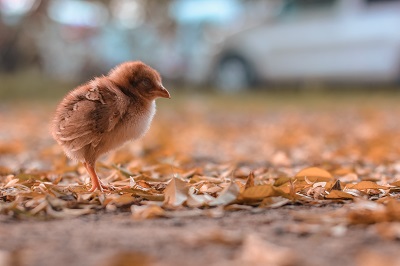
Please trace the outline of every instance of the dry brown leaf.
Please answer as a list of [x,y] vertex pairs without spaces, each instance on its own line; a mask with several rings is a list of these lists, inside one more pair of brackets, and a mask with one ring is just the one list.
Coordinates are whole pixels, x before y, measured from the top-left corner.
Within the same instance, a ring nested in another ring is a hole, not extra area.
[[195,193],[195,189],[192,187],[190,187],[188,193],[188,197],[186,201],[186,205],[190,207],[199,207],[203,206],[208,205],[208,203],[214,200],[215,198],[207,194],[198,195]]
[[106,205],[109,204],[113,204],[119,207],[130,205],[138,201],[134,198],[131,192],[126,194],[120,195],[111,194],[113,195],[106,196],[105,203],[106,201]]
[[354,197],[354,196],[350,194],[343,191],[337,190],[332,190],[329,194],[324,197],[327,199],[353,199]]
[[343,190],[343,192],[345,192],[349,194],[354,196],[355,197],[364,197],[368,195],[364,192],[356,189],[350,189],[346,187]]
[[73,209],[65,208],[60,211],[57,211],[53,210],[51,206],[47,205],[46,208],[46,212],[50,217],[64,219],[68,219],[75,218],[79,216],[86,215],[94,212],[94,211],[88,208],[84,209]]
[[394,182],[390,184],[390,185],[398,187],[400,187],[400,180],[395,182]]
[[347,219],[350,224],[373,224],[383,222],[389,221],[389,218],[386,207],[382,204],[370,201],[364,200],[357,200],[350,211],[347,214]]
[[163,202],[165,201],[165,197],[164,194],[151,193],[147,193],[137,192],[133,195],[140,197],[141,197],[147,200],[152,201]]
[[267,197],[278,196],[277,192],[276,191],[272,185],[263,185],[261,186],[256,186],[248,188],[243,192],[242,197],[246,200],[259,200],[263,199]]
[[333,177],[328,171],[327,171],[321,168],[315,167],[309,167],[304,169],[303,169],[296,174],[295,177],[296,179],[307,177],[310,181],[315,182],[328,181],[334,178]]
[[202,186],[200,190],[201,191],[204,193],[213,194],[215,194],[221,192],[223,189],[224,188],[218,185],[212,184],[207,184],[203,186]]
[[139,206],[133,205],[131,206],[132,218],[136,220],[149,219],[161,217],[166,217],[166,212],[160,206],[153,204],[149,205]]
[[338,176],[344,176],[351,173],[354,173],[353,169],[347,168],[339,168],[333,171],[333,175]]
[[358,183],[353,185],[347,185],[346,187],[350,189],[362,190],[371,189],[390,189],[389,187],[381,186],[373,182],[369,181],[362,181]]
[[336,180],[336,181],[331,188],[331,190],[336,190],[340,191],[342,190],[341,185],[341,184],[340,180]]
[[175,207],[180,206],[187,200],[188,194],[188,190],[187,183],[175,177],[171,179],[171,180],[167,186],[164,191],[165,198],[164,201],[164,205],[169,206]]
[[48,202],[44,200],[44,196],[43,199],[35,208],[33,208],[30,212],[30,214],[35,215],[42,211],[46,209],[48,205]]
[[209,202],[209,206],[227,205],[235,201],[237,198],[239,194],[240,190],[238,186],[235,182],[231,182],[225,189],[221,191],[218,197],[213,200]]
[[308,188],[305,190],[307,196],[311,196],[315,199],[322,199],[325,197],[326,193],[325,187],[326,183],[327,182],[320,182],[313,184],[313,187]]
[[19,179],[14,179],[10,180],[6,185],[5,183],[4,188],[10,188],[16,185],[19,181]]
[[350,182],[354,182],[358,181],[358,175],[354,173],[349,173],[349,174],[339,177],[338,180],[342,181],[340,182],[345,182],[349,183]]
[[284,197],[278,196],[276,197],[269,197],[264,199],[261,203],[259,207],[264,208],[278,208],[288,204],[292,202],[292,201]]
[[278,187],[290,182],[292,179],[293,178],[285,177],[281,177],[277,179],[276,179],[273,185],[277,187]]
[[197,168],[192,169],[187,171],[185,171],[181,174],[182,178],[186,179],[189,178],[190,178],[196,175],[203,175],[203,173],[202,169],[197,167]]
[[249,174],[245,185],[245,189],[250,188],[248,187],[253,187],[254,185],[254,172],[250,172],[250,174]]

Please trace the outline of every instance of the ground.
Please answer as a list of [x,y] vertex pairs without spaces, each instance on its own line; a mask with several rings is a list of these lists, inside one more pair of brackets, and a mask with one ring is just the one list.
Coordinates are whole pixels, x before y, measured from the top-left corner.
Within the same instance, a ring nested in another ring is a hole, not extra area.
[[219,218],[203,217],[190,217],[164,218],[140,221],[133,221],[129,214],[96,214],[68,220],[36,221],[3,221],[0,231],[2,238],[7,240],[0,243],[0,250],[16,250],[8,255],[13,262],[9,265],[221,265],[398,265],[399,261],[397,254],[400,244],[394,240],[382,238],[374,226],[352,226],[343,230],[326,225],[301,223],[296,219],[296,215],[310,213],[323,215],[342,207],[339,205],[331,207],[319,207],[313,208],[298,206],[291,206],[280,209],[266,210],[256,213],[249,211],[230,212]]
[[400,206],[399,197],[400,163],[400,124],[397,120],[399,92],[391,90],[381,92],[360,89],[352,92],[335,91],[259,92],[231,96],[223,95],[184,93],[172,92],[173,100],[160,101],[157,115],[150,131],[145,137],[105,156],[97,166],[102,180],[115,186],[118,190],[105,193],[87,193],[88,177],[80,164],[67,160],[47,131],[56,102],[13,101],[3,102],[0,109],[0,265],[298,265],[400,265],[397,251],[400,245]]

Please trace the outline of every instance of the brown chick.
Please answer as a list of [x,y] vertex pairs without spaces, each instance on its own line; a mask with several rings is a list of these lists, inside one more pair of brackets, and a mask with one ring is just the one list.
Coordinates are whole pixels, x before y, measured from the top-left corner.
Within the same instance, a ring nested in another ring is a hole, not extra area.
[[102,155],[120,146],[130,140],[138,139],[145,134],[149,127],[156,110],[155,99],[159,97],[170,98],[169,92],[163,87],[160,76],[157,71],[139,61],[123,63],[115,68],[106,76],[96,78],[85,84],[80,86],[69,92],[57,107],[51,130],[54,138],[62,147],[69,158],[83,162],[91,178],[92,185],[89,191],[93,192],[97,189],[102,190],[108,187],[102,184],[95,171],[95,161]]

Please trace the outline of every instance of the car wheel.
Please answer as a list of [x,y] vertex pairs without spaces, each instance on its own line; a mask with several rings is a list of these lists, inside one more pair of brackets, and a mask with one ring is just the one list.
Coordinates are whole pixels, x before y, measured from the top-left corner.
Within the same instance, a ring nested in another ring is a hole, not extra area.
[[221,60],[217,67],[215,74],[215,84],[218,88],[222,90],[231,92],[243,90],[253,85],[254,81],[254,74],[249,65],[245,60],[240,57],[236,56],[230,56],[232,57],[227,57]]

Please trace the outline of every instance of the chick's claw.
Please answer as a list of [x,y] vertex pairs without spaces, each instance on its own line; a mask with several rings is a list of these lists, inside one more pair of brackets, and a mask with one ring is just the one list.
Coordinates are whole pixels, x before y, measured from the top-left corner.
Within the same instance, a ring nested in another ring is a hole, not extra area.
[[116,188],[114,186],[110,185],[106,185],[101,182],[103,181],[98,182],[100,183],[94,182],[93,183],[91,187],[88,191],[90,192],[94,192],[94,191],[98,190],[102,192],[107,192],[116,191]]

